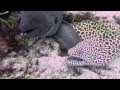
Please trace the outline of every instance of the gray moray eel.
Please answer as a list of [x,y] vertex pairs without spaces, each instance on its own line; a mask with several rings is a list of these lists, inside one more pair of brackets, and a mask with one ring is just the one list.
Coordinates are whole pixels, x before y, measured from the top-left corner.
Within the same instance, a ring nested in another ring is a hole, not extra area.
[[43,37],[52,35],[56,33],[59,27],[62,22],[63,18],[63,12],[61,11],[22,11],[20,12],[21,14],[20,29],[21,29],[23,33],[29,36],[36,36]]

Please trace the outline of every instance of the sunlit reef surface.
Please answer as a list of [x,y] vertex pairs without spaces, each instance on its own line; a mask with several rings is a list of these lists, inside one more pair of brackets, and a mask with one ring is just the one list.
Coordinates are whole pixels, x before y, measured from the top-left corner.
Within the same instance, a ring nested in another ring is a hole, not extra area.
[[[80,42],[74,47],[69,50],[68,53],[70,56],[67,60],[67,64],[73,66],[94,66],[96,67],[107,66],[110,61],[112,60],[113,56],[117,55],[120,48],[120,33],[119,26],[117,24],[107,23],[94,22],[89,20],[84,20],[80,22],[78,22],[73,24],[73,26],[75,30],[78,34],[82,40],[82,42]],[[79,60],[82,59],[82,61]]]

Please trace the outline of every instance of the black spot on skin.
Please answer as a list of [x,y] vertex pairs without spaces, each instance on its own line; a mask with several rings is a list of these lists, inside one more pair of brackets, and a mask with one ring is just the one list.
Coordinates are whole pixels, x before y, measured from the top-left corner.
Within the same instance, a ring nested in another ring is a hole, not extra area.
[[113,37],[115,36],[111,36],[111,39],[115,38]]
[[87,26],[90,28],[91,28],[91,25]]
[[94,29],[96,29],[95,25],[93,28]]
[[115,44],[116,47],[118,44]]
[[100,28],[97,28],[97,30],[100,30]]
[[109,41],[112,42],[111,38]]
[[104,43],[108,45],[109,43],[110,42],[106,42]]
[[95,32],[95,31],[93,31],[92,33],[94,36]]
[[88,27],[88,24],[86,24],[86,27]]
[[102,33],[105,31],[101,30],[101,34]]
[[59,23],[58,22],[58,18],[56,16],[54,20],[55,24]]
[[117,44],[119,44],[119,40],[117,40]]
[[109,36],[112,36],[112,34],[109,34]]
[[92,25],[94,25],[93,21],[91,24]]
[[76,31],[77,31],[76,27],[75,30]]
[[105,32],[103,35],[103,38],[105,38]]
[[76,30],[77,34],[81,34],[79,33],[81,32],[77,31]]
[[108,38],[109,38],[107,34],[105,37]]
[[109,49],[108,53],[110,56],[111,53]]
[[102,39],[103,38],[100,38],[100,42]]
[[81,34],[84,34],[84,32],[81,32]]
[[105,33],[102,35],[105,36]]
[[91,36],[91,32],[89,32],[89,36]]
[[112,34],[115,34],[115,32],[112,32]]
[[86,30],[86,27],[83,28]]

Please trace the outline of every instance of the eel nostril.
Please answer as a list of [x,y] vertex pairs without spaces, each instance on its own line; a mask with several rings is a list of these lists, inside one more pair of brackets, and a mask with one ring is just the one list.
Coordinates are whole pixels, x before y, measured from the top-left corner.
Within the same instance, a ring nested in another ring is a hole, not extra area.
[[55,24],[59,23],[58,22],[58,18],[56,16],[54,20]]

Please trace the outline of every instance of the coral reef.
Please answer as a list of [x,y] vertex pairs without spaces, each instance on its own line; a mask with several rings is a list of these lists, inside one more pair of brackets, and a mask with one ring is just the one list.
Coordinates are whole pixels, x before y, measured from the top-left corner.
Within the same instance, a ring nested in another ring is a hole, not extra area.
[[95,12],[96,11],[65,11],[64,16],[64,20],[68,21],[69,23],[78,22],[82,20],[93,20]]
[[[6,12],[1,13],[2,16],[0,16],[0,44],[1,42],[0,47],[0,55],[1,57],[0,58],[5,56],[7,54],[12,51],[18,51],[20,49],[19,40],[16,38],[18,37],[20,33],[20,29],[18,28],[19,22],[20,16],[19,18],[19,13],[17,12],[11,12],[11,13],[6,11]],[[4,51],[5,49],[5,53]],[[5,15],[7,16],[4,16]]]
[[120,58],[119,60],[115,60],[116,63],[111,63],[110,67],[113,68],[114,66],[114,69],[108,70],[99,70],[99,74],[98,74],[86,68],[80,67],[78,67],[75,72],[74,70],[67,67],[65,63],[65,59],[68,57],[53,56],[37,58],[38,57],[29,59],[25,57],[19,56],[21,57],[13,58],[8,58],[3,60],[0,64],[0,78],[3,79],[120,79],[120,67],[119,69],[118,64],[120,64]]

